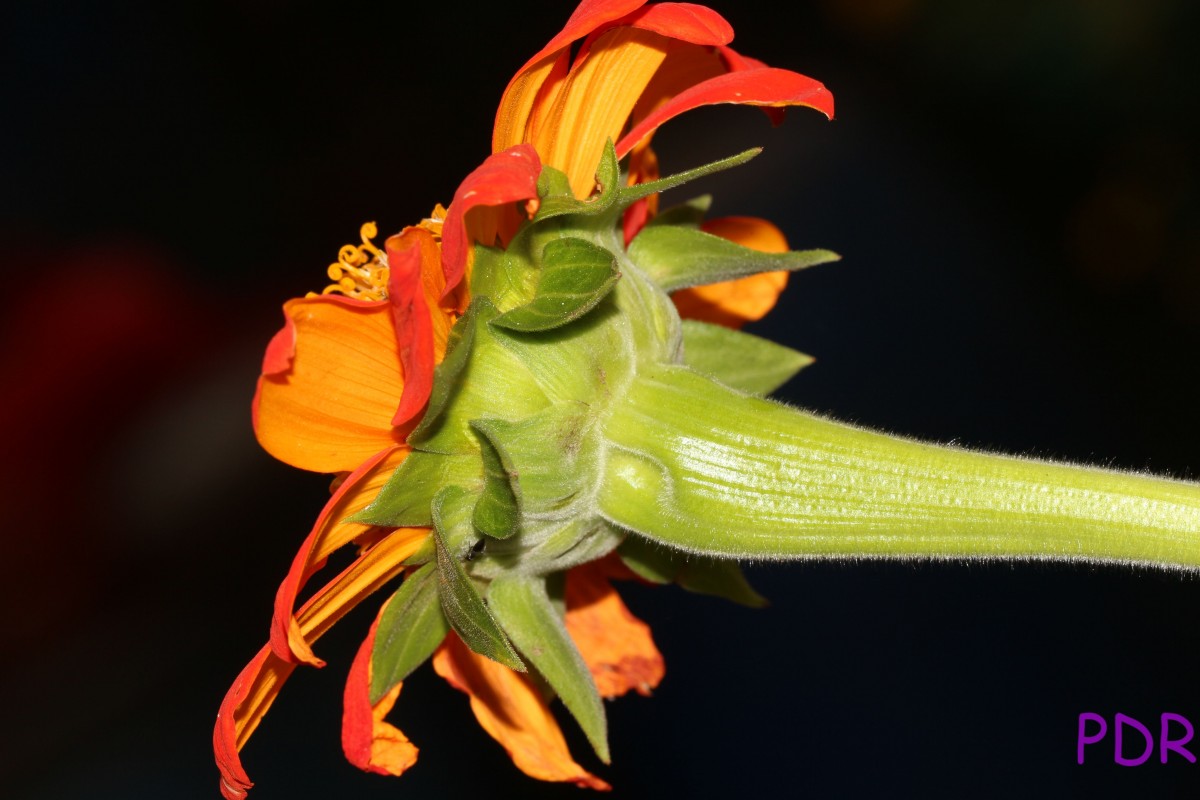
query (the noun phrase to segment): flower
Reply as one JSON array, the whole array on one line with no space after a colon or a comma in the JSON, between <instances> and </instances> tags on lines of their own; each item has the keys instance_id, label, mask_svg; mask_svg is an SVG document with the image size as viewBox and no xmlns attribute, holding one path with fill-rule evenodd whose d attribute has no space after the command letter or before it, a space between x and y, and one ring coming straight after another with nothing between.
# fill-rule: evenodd
<instances>
[{"instance_id":1,"label":"flower","mask_svg":"<svg viewBox=\"0 0 1200 800\"><path fill-rule=\"evenodd\" d=\"M266 451L293 467L338 475L332 495L298 552L277 593L269 643L244 667L221 705L213 738L225 798L241 798L251 786L238 755L297 665L325 666L311 648L321 635L366 597L414 568L409 564L434 539L428 526L383 526L357 521L413 451L407 441L434 395L435 369L451 347L452 328L468 306L473 243L507 245L521 226L520 202L528 217L537 211L543 166L561 170L576 198L592 196L597 165L611 140L619 157L628 156L631 185L658 178L650 141L657 127L685 110L715 102L764 106L774 117L783 105L808 105L832 115L832 97L818 82L741 56L727 47L733 31L721 16L703 6L623 0L584 0L559 34L520 69L506 88L497 114L492 155L459 186L449 207L387 239L382 250L374 245L375 225L363 225L360 244L343 247L325 293L291 300L284 305L285 325L268 345L252 408L256 435ZM476 653L451 631L431 656L436 672L467 695L480 725L507 749L517 767L536 778L602 789L608 785L575 762L541 692L524 674ZM600 696L612 698L633 690L647 695L663 675L663 663L646 625L629 613L610 583L631 573L612 555L571 566L565 577L565 628ZM373 658L383 607L351 666L344 697L343 746L349 761L366 770L398 776L415 762L418 750L386 717L399 697L399 681L372 702ZM732 326L766 313L784 286L780 275L745 278L719 288L687 289L675 295L681 311ZM766 252L786 250L781 233L763 220L732 218L707 223L704 230ZM359 556L297 608L298 597L333 552L349 544L358 546ZM642 198L624 213L624 237L632 242L656 211L655 196Z\"/></svg>"}]
</instances>

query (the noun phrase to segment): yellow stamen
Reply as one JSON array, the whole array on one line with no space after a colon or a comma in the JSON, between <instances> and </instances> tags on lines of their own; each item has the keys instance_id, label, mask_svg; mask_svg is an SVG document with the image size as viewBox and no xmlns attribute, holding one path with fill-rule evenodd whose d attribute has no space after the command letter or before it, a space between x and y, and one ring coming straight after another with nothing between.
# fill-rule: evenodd
<instances>
[{"instance_id":1,"label":"yellow stamen","mask_svg":"<svg viewBox=\"0 0 1200 800\"><path fill-rule=\"evenodd\" d=\"M387 299L387 287L389 272L386 253L377 248L371 240L379 234L375 222L366 222L360 228L361 245L348 244L339 249L337 262L331 263L327 269L327 276L333 282L325 287L320 294L339 293L351 298L368 301L379 301ZM419 222L419 227L426 229L440 242L443 223L447 211L441 204L437 204L429 217ZM306 296L311 298L319 295L310 291Z\"/></svg>"}]
</instances>

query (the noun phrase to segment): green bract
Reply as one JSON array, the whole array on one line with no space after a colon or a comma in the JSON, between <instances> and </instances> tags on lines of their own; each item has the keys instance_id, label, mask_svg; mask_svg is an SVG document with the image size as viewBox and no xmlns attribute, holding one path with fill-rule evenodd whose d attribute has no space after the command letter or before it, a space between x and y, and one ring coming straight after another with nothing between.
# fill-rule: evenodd
<instances>
[{"instance_id":1,"label":"green bract","mask_svg":"<svg viewBox=\"0 0 1200 800\"><path fill-rule=\"evenodd\" d=\"M373 658L372 698L380 698L433 650L448 624L471 649L518 670L530 666L575 716L601 759L608 760L603 707L591 677L562 624L559 573L616 551L635 573L651 582L671 582L750 605L763 605L732 559L884 556L1052 558L1200 567L1200 490L1193 484L988 455L921 444L842 425L762 399L812 360L803 354L747 334L697 322L681 322L667 291L773 270L803 268L838 258L824 249L768 255L700 231L706 198L663 212L625 247L621 216L638 199L752 158L756 150L655 183L625 187L611 143L597 171L598 192L584 201L573 197L563 173L545 167L539 181L540 208L503 250L477 245L470 287L471 305L454 327L424 418L408 439L413 451L370 506L353 519L380 526L433 526L432 541L408 561L418 568L392 598L380 623Z\"/></svg>"}]
</instances>

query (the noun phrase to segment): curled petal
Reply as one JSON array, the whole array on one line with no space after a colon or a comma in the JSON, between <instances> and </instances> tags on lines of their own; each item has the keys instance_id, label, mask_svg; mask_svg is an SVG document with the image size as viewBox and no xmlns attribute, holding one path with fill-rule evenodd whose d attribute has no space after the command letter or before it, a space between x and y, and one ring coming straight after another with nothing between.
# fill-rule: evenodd
<instances>
[{"instance_id":1,"label":"curled petal","mask_svg":"<svg viewBox=\"0 0 1200 800\"><path fill-rule=\"evenodd\" d=\"M663 2L645 6L616 21L613 25L626 25L657 33L670 38L697 45L716 46L727 45L734 37L733 27L719 14L710 8L696 4Z\"/></svg>"},{"instance_id":2,"label":"curled petal","mask_svg":"<svg viewBox=\"0 0 1200 800\"><path fill-rule=\"evenodd\" d=\"M379 774L400 775L417 761L418 750L399 729L384 720L397 700L401 687L399 683L374 705L370 703L369 696L371 659L379 620L377 615L366 638L361 644L351 668L344 692L342 735L343 750L348 760L361 769Z\"/></svg>"},{"instance_id":3,"label":"curled petal","mask_svg":"<svg viewBox=\"0 0 1200 800\"><path fill-rule=\"evenodd\" d=\"M611 789L608 784L585 770L572 759L561 730L542 696L526 677L473 652L451 633L433 657L434 670L455 688L468 694L472 710L483 729L507 750L515 765L528 775L539 780L572 782L581 787L603 790Z\"/></svg>"},{"instance_id":4,"label":"curled petal","mask_svg":"<svg viewBox=\"0 0 1200 800\"><path fill-rule=\"evenodd\" d=\"M790 71L766 67L741 70L713 77L680 93L640 120L616 146L618 157L623 157L640 141L667 121L684 112L705 105L727 103L777 107L795 105L807 106L822 112L832 120L834 110L832 94L818 81Z\"/></svg>"},{"instance_id":5,"label":"curled petal","mask_svg":"<svg viewBox=\"0 0 1200 800\"><path fill-rule=\"evenodd\" d=\"M290 300L284 307L286 327L271 340L253 404L253 423L259 442L271 455L298 468L327 473L352 471L366 459L383 450L403 443L403 437L390 425L396 402L403 389L394 325L388 303L359 301L330 295Z\"/></svg>"},{"instance_id":6,"label":"curled petal","mask_svg":"<svg viewBox=\"0 0 1200 800\"><path fill-rule=\"evenodd\" d=\"M441 277L439 248L432 234L423 228L411 227L400 234L389 238L386 243L389 268L388 292L404 383L399 405L391 421L394 426L400 426L415 418L422 410L431 392L436 359L434 344L434 317L445 317L439 310L436 314L431 311L426 289L429 281L423 277L429 272ZM433 300L434 310L444 288L444 283L439 280Z\"/></svg>"},{"instance_id":7,"label":"curled petal","mask_svg":"<svg viewBox=\"0 0 1200 800\"><path fill-rule=\"evenodd\" d=\"M541 163L536 150L528 144L521 144L491 155L463 181L456 192L443 225L441 258L445 281L444 296L455 288L465 273L471 243L467 228L466 215L471 209L482 206L494 206L537 197L537 180L541 170Z\"/></svg>"},{"instance_id":8,"label":"curled petal","mask_svg":"<svg viewBox=\"0 0 1200 800\"><path fill-rule=\"evenodd\" d=\"M674 293L672 298L681 317L710 322L738 329L747 322L762 318L776 303L788 280L788 272L780 271L757 274L731 281L694 287ZM707 232L756 250L775 253L787 251L788 245L783 233L769 221L750 217L727 217L706 221L701 228Z\"/></svg>"},{"instance_id":9,"label":"curled petal","mask_svg":"<svg viewBox=\"0 0 1200 800\"><path fill-rule=\"evenodd\" d=\"M221 792L229 800L241 800L252 785L241 764L239 753L277 696L282 685L296 666L275 655L269 645L261 650L242 671L229 690L220 708L214 730L214 754L221 776ZM403 561L414 553L428 534L427 529L398 529L379 541L304 604L296 618L300 636L307 642L314 642L366 597L404 571Z\"/></svg>"},{"instance_id":10,"label":"curled petal","mask_svg":"<svg viewBox=\"0 0 1200 800\"><path fill-rule=\"evenodd\" d=\"M243 768L238 754L273 702L282 684L292 672L294 665L284 662L273 654L269 647L264 647L244 668L227 693L218 713L213 739L215 759L220 773L220 790L225 800L242 800L253 785Z\"/></svg>"},{"instance_id":11,"label":"curled petal","mask_svg":"<svg viewBox=\"0 0 1200 800\"><path fill-rule=\"evenodd\" d=\"M377 454L365 462L342 482L322 511L308 536L295 557L288 574L277 591L270 640L272 651L281 659L292 663L304 662L321 668L325 663L316 656L301 632L294 610L298 594L310 578L333 552L345 545L363 538L378 530L367 525L343 521L348 517L361 510L374 500L379 491L408 454L408 447L395 447Z\"/></svg>"},{"instance_id":12,"label":"curled petal","mask_svg":"<svg viewBox=\"0 0 1200 800\"><path fill-rule=\"evenodd\" d=\"M665 668L663 658L654 643L648 626L632 614L624 604L606 576L602 566L594 562L574 568L567 573L565 625L590 671L601 695L608 698L624 695L631 689L648 696L663 678Z\"/></svg>"}]
</instances>

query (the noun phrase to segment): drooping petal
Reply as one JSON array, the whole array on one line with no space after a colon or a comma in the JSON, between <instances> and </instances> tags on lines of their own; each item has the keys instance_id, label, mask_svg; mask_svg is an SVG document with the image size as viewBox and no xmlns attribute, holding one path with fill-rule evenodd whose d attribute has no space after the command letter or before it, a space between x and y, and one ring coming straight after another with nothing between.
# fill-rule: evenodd
<instances>
[{"instance_id":1,"label":"drooping petal","mask_svg":"<svg viewBox=\"0 0 1200 800\"><path fill-rule=\"evenodd\" d=\"M774 68L764 67L733 72L711 78L680 93L638 122L616 145L618 157L623 157L640 141L667 121L684 112L705 105L724 103L764 106L781 106L800 105L814 108L832 119L834 111L832 94L819 82L794 72Z\"/></svg>"},{"instance_id":2,"label":"drooping petal","mask_svg":"<svg viewBox=\"0 0 1200 800\"><path fill-rule=\"evenodd\" d=\"M583 0L573 13L562 30L541 50L528 60L510 81L503 94L497 112L493 135L493 152L499 152L531 139L527 135L529 121L554 101L542 89L548 81L560 79L565 72L569 46L573 41L586 37L601 26L630 14L645 4L646 0Z\"/></svg>"},{"instance_id":3,"label":"drooping petal","mask_svg":"<svg viewBox=\"0 0 1200 800\"><path fill-rule=\"evenodd\" d=\"M241 764L239 751L254 731L277 695L280 687L294 669L294 665L285 662L274 656L269 647L263 647L241 672L228 691L218 712L213 741L215 758L220 774L220 790L225 800L242 800L253 785Z\"/></svg>"},{"instance_id":4,"label":"drooping petal","mask_svg":"<svg viewBox=\"0 0 1200 800\"><path fill-rule=\"evenodd\" d=\"M735 280L690 288L675 293L671 296L681 317L710 322L738 329L747 322L761 319L776 303L789 278L786 270L758 274ZM706 221L701 227L705 231L753 249L773 253L786 252L788 248L786 239L781 231L767 220L748 217L726 217Z\"/></svg>"},{"instance_id":5,"label":"drooping petal","mask_svg":"<svg viewBox=\"0 0 1200 800\"><path fill-rule=\"evenodd\" d=\"M649 627L630 612L613 587L600 564L594 562L571 569L567 574L565 625L589 669L601 695L607 698L619 697L631 689L648 696L663 678L665 667L663 659L653 641Z\"/></svg>"},{"instance_id":6,"label":"drooping petal","mask_svg":"<svg viewBox=\"0 0 1200 800\"><path fill-rule=\"evenodd\" d=\"M229 800L240 800L252 785L240 761L239 752L274 701L282 685L296 666L278 657L268 645L261 650L242 671L229 690L220 708L214 730L214 753L221 776L221 792ZM305 603L296 617L302 639L310 643L314 642L366 597L400 574L405 568L402 562L416 551L428 533L426 529L398 529L379 541Z\"/></svg>"},{"instance_id":7,"label":"drooping petal","mask_svg":"<svg viewBox=\"0 0 1200 800\"><path fill-rule=\"evenodd\" d=\"M536 183L542 167L537 151L529 144L520 144L491 155L463 181L456 192L443 225L441 258L445 281L444 296L456 287L465 274L471 243L467 228L466 216L469 211L479 206L494 206L537 197Z\"/></svg>"},{"instance_id":8,"label":"drooping petal","mask_svg":"<svg viewBox=\"0 0 1200 800\"><path fill-rule=\"evenodd\" d=\"M618 136L643 90L667 55L671 40L658 34L630 27L620 27L608 31L595 40L585 57L571 69L554 110L531 136L545 163L565 172L575 196L585 199L595 186L595 169L606 141Z\"/></svg>"},{"instance_id":9,"label":"drooping petal","mask_svg":"<svg viewBox=\"0 0 1200 800\"><path fill-rule=\"evenodd\" d=\"M647 141L643 141L630 153L627 171L627 180L630 185L654 181L660 177L658 157ZM659 196L657 193L638 200L625 211L622 221L624 241L626 247L651 218L657 214L659 206Z\"/></svg>"},{"instance_id":10,"label":"drooping petal","mask_svg":"<svg viewBox=\"0 0 1200 800\"><path fill-rule=\"evenodd\" d=\"M381 774L398 776L417 762L418 750L399 729L385 721L399 695L402 684L398 683L374 706L369 701L371 659L379 620L378 615L359 649L351 668L344 692L342 735L343 750L349 762L363 770Z\"/></svg>"},{"instance_id":11,"label":"drooping petal","mask_svg":"<svg viewBox=\"0 0 1200 800\"><path fill-rule=\"evenodd\" d=\"M403 438L390 423L403 387L394 326L388 302L361 301L330 295L290 300L284 307L286 327L271 340L253 404L253 425L260 444L275 457L298 468L326 473L349 472L375 453L403 443Z\"/></svg>"},{"instance_id":12,"label":"drooping petal","mask_svg":"<svg viewBox=\"0 0 1200 800\"><path fill-rule=\"evenodd\" d=\"M433 656L434 670L454 687L468 694L472 710L483 729L507 750L515 765L526 774L539 780L571 782L581 787L603 790L611 789L608 784L585 770L571 758L563 734L541 694L526 677L471 651L452 633Z\"/></svg>"},{"instance_id":13,"label":"drooping petal","mask_svg":"<svg viewBox=\"0 0 1200 800\"><path fill-rule=\"evenodd\" d=\"M431 232L420 227L411 227L386 241L389 269L388 290L404 384L398 407L391 421L394 426L401 426L414 418L422 411L431 392L435 362L433 319L444 317L436 305L443 291L438 291L433 300L435 314L430 308L425 289L428 281L423 277L428 270L441 276L439 247Z\"/></svg>"},{"instance_id":14,"label":"drooping petal","mask_svg":"<svg viewBox=\"0 0 1200 800\"><path fill-rule=\"evenodd\" d=\"M277 591L270 639L272 651L283 660L296 663L303 662L320 668L325 663L316 656L302 634L294 613L297 596L309 579L334 551L373 532L372 526L343 521L364 508L371 502L409 452L407 447L395 447L377 454L365 462L342 482L318 517L310 533L296 555L288 574Z\"/></svg>"}]
</instances>

